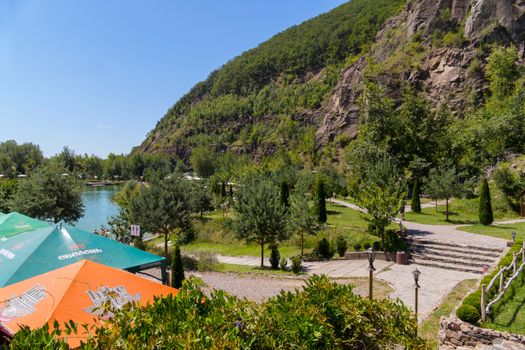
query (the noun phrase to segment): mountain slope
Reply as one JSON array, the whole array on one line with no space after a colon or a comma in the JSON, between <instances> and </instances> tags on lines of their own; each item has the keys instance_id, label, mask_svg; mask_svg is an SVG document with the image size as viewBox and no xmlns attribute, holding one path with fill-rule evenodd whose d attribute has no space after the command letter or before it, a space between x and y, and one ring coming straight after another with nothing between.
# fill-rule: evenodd
<instances>
[{"instance_id":1,"label":"mountain slope","mask_svg":"<svg viewBox=\"0 0 525 350\"><path fill-rule=\"evenodd\" d=\"M458 118L478 105L488 93L488 83L484 73L492 44L515 45L522 56L525 37L525 0L354 0L327 13L285 31L227 63L196 86L170 109L135 152L171 154L187 162L194 146L207 146L220 153L228 151L250 154L257 158L289 150L304 162L313 161L311 154L321 146L331 151L345 145L356 136L360 113L359 100L365 81L377 82L394 101L399 102L403 87L409 85L425 96L434 107L447 106Z\"/></svg>"},{"instance_id":2,"label":"mountain slope","mask_svg":"<svg viewBox=\"0 0 525 350\"><path fill-rule=\"evenodd\" d=\"M136 151L142 152L174 154L187 161L191 148L200 145L212 146L219 151L229 149L239 152L267 154L282 146L279 141L267 138L281 121L300 120L294 131L295 137L300 140L305 133L310 134L309 127L314 131L319 122L320 110L326 103L327 97L337 81L341 70L349 61L367 51L382 24L393 14L401 10L405 0L355 0L320 16L278 34L266 42L232 60L216 71L211 73L207 80L196 85L169 110ZM286 147L293 146L294 139L284 141Z\"/></svg>"}]
</instances>

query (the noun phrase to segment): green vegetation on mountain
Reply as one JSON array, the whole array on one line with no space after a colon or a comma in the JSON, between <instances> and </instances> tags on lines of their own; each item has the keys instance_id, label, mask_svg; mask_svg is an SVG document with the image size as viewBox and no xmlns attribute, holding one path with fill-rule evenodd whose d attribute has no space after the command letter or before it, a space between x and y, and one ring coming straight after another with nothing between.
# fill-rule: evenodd
<instances>
[{"instance_id":1,"label":"green vegetation on mountain","mask_svg":"<svg viewBox=\"0 0 525 350\"><path fill-rule=\"evenodd\" d=\"M179 157L187 160L192 148L196 146L209 146L217 150L228 148L254 154L257 149L278 148L284 145L297 149L304 138L310 137L310 122L299 123L292 117L321 107L327 96L338 80L341 69L360 55L368 51L379 28L391 15L401 10L405 0L354 0L333 10L283 32L232 60L210 75L207 80L198 84L175 104L149 135L141 149L150 152L176 153Z\"/></svg>"}]
</instances>

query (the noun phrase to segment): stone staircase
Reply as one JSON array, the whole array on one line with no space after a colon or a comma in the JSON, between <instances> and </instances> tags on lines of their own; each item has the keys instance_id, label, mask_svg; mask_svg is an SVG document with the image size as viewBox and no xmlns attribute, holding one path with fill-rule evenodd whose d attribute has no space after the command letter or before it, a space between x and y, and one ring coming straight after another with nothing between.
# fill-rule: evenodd
<instances>
[{"instance_id":1,"label":"stone staircase","mask_svg":"<svg viewBox=\"0 0 525 350\"><path fill-rule=\"evenodd\" d=\"M420 238L410 238L409 261L420 265L479 274L483 274L484 266L492 267L496 265L505 249L473 245L463 245L452 242L439 241Z\"/></svg>"}]
</instances>

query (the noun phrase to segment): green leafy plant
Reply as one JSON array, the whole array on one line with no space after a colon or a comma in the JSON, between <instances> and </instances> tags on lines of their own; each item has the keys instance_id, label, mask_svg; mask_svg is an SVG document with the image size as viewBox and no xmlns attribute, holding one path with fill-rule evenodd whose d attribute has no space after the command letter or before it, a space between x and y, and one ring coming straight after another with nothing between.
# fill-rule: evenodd
<instances>
[{"instance_id":1,"label":"green leafy plant","mask_svg":"<svg viewBox=\"0 0 525 350\"><path fill-rule=\"evenodd\" d=\"M280 265L280 269L284 271L288 270L287 269L287 265L288 261L285 257L282 257L279 264Z\"/></svg>"},{"instance_id":2,"label":"green leafy plant","mask_svg":"<svg viewBox=\"0 0 525 350\"><path fill-rule=\"evenodd\" d=\"M456 314L461 320L472 324L476 324L479 320L481 316L480 317L480 312L474 307L470 305L462 305L457 309Z\"/></svg>"},{"instance_id":3,"label":"green leafy plant","mask_svg":"<svg viewBox=\"0 0 525 350\"><path fill-rule=\"evenodd\" d=\"M295 256L291 258L292 265L291 266L292 271L294 274L298 274L301 273L302 269L302 260L300 256Z\"/></svg>"},{"instance_id":4,"label":"green leafy plant","mask_svg":"<svg viewBox=\"0 0 525 350\"><path fill-rule=\"evenodd\" d=\"M361 250L362 246L360 243L354 243L353 246L354 251L356 251L356 252Z\"/></svg>"},{"instance_id":5,"label":"green leafy plant","mask_svg":"<svg viewBox=\"0 0 525 350\"><path fill-rule=\"evenodd\" d=\"M276 244L272 244L271 249L270 264L272 269L276 270L279 268L280 258L280 253Z\"/></svg>"},{"instance_id":6,"label":"green leafy plant","mask_svg":"<svg viewBox=\"0 0 525 350\"><path fill-rule=\"evenodd\" d=\"M333 256L334 252L331 247L330 243L326 237L322 237L318 242L317 249L316 249L318 254L320 258L325 259L331 259Z\"/></svg>"},{"instance_id":7,"label":"green leafy plant","mask_svg":"<svg viewBox=\"0 0 525 350\"><path fill-rule=\"evenodd\" d=\"M348 248L348 244L346 239L342 236L338 236L338 237L336 240L336 247L339 257L344 257L346 252Z\"/></svg>"}]
</instances>

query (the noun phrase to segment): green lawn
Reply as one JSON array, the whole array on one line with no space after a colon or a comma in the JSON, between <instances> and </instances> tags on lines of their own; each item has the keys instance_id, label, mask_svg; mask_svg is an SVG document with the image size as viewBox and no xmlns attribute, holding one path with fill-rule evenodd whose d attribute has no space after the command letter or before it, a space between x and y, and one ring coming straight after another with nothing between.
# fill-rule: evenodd
<instances>
[{"instance_id":1,"label":"green lawn","mask_svg":"<svg viewBox=\"0 0 525 350\"><path fill-rule=\"evenodd\" d=\"M194 225L197 240L180 248L186 253L205 252L231 256L260 256L260 246L256 243L248 242L236 238L232 228L231 221L234 215L232 210L223 216L222 210L204 214L203 219L195 218ZM338 236L346 237L348 244L348 249L352 250L353 243L371 243L380 239L366 232L369 223L362 218L360 213L350 208L334 204L327 203L328 222L316 236L305 236L305 253L311 251L316 245L319 237L325 236L333 243ZM293 235L289 240L280 243L279 248L281 256L290 257L300 254L300 235ZM148 243L150 247L163 244L163 237L159 237ZM270 250L266 245L265 250L265 259L270 256ZM399 227L393 223L392 228Z\"/></svg>"},{"instance_id":2,"label":"green lawn","mask_svg":"<svg viewBox=\"0 0 525 350\"><path fill-rule=\"evenodd\" d=\"M435 207L425 208L422 209L422 213L418 214L411 212L406 212L406 220L423 224L440 225L450 225L467 224L474 225L479 223L479 203L478 199L454 199L449 202L449 222L446 221L446 205L439 205L436 212ZM493 205L494 219L498 221L507 220L518 218L516 213L503 209L498 209L499 207Z\"/></svg>"},{"instance_id":3,"label":"green lawn","mask_svg":"<svg viewBox=\"0 0 525 350\"><path fill-rule=\"evenodd\" d=\"M525 223L514 223L516 224L499 225L495 225L485 226L480 224L476 225L461 227L457 228L460 230L473 233L511 240L512 238L511 234L513 230L517 233L516 240L525 240Z\"/></svg>"},{"instance_id":4,"label":"green lawn","mask_svg":"<svg viewBox=\"0 0 525 350\"><path fill-rule=\"evenodd\" d=\"M525 284L523 284L516 289L514 296L510 296L507 300L507 296L503 297L505 299L498 310L494 320L483 323L483 327L514 333L525 334ZM513 282L516 283L520 283L520 280Z\"/></svg>"},{"instance_id":5,"label":"green lawn","mask_svg":"<svg viewBox=\"0 0 525 350\"><path fill-rule=\"evenodd\" d=\"M269 267L261 268L262 267L245 266L247 265L230 264L220 263L217 269L218 272L224 272L247 273L251 273L269 275L295 275L290 271L277 270L273 270Z\"/></svg>"},{"instance_id":6,"label":"green lawn","mask_svg":"<svg viewBox=\"0 0 525 350\"><path fill-rule=\"evenodd\" d=\"M459 283L445 298L438 308L432 312L432 313L419 327L419 333L423 338L427 340L433 349L438 349L438 334L440 327L440 319L442 315L448 317L451 313L461 302L467 293L473 289L476 285L477 279L471 279L469 280L465 280Z\"/></svg>"}]
</instances>

